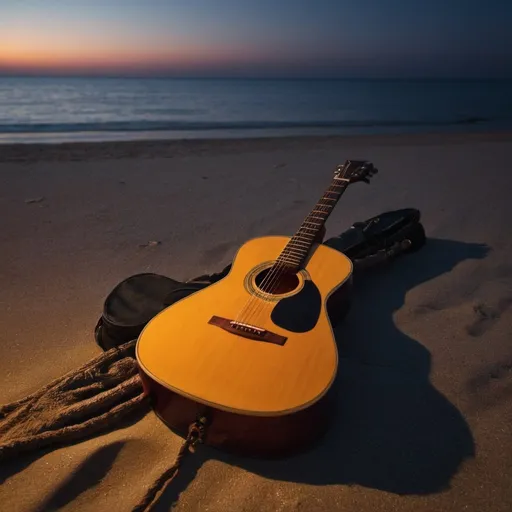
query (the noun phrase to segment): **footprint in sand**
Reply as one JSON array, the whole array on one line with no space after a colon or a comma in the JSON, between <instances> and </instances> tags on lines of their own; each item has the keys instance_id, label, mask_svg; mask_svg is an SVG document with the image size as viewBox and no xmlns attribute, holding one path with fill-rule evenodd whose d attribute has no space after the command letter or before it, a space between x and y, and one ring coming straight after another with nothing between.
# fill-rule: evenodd
<instances>
[{"instance_id":1,"label":"footprint in sand","mask_svg":"<svg viewBox=\"0 0 512 512\"><path fill-rule=\"evenodd\" d=\"M478 337L482 335L498 321L501 316L512 304L512 298L510 297L500 299L496 307L493 307L483 303L476 304L473 308L475 314L477 318L470 324L466 328L468 334L474 337Z\"/></svg>"}]
</instances>

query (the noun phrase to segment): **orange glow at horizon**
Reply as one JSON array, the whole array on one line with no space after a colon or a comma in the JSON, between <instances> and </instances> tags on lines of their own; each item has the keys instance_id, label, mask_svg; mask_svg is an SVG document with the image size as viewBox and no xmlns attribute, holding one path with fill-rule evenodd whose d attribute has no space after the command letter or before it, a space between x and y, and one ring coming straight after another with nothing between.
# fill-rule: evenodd
<instances>
[{"instance_id":1,"label":"orange glow at horizon","mask_svg":"<svg viewBox=\"0 0 512 512\"><path fill-rule=\"evenodd\" d=\"M220 69L234 70L248 66L254 69L259 67L280 70L298 65L298 61L320 62L328 52L311 51L307 44L292 44L288 41L265 38L255 43L252 39L233 38L226 34L209 35L196 24L191 31L177 19L171 18L169 24L158 23L155 27L139 23L136 18L124 19L123 23L115 23L110 20L92 16L90 11L84 11L81 16L70 16L71 12L55 11L52 15L49 11L41 10L38 17L14 16L9 23L0 24L0 72L58 72L86 73L123 72L197 72Z\"/></svg>"},{"instance_id":2,"label":"orange glow at horizon","mask_svg":"<svg viewBox=\"0 0 512 512\"><path fill-rule=\"evenodd\" d=\"M141 69L165 67L190 67L231 63L242 58L246 59L256 56L248 49L223 47L219 45L202 45L172 38L168 36L160 40L140 34L131 34L129 41L114 32L106 30L86 35L69 27L51 32L34 30L27 27L9 27L0 32L0 68L15 70L29 69L46 70L69 70L118 68Z\"/></svg>"},{"instance_id":3,"label":"orange glow at horizon","mask_svg":"<svg viewBox=\"0 0 512 512\"><path fill-rule=\"evenodd\" d=\"M204 59L205 55L194 52L187 54L183 52L174 54L168 53L157 54L151 53L146 54L130 52L116 53L99 53L70 54L40 50L23 53L19 52L1 52L0 57L0 67L13 69L30 68L49 69L56 68L60 69L67 68L74 69L111 66L131 66L136 67L141 66L178 65L191 64L195 62L208 64L209 59ZM215 59L211 59L211 63L216 63Z\"/></svg>"}]
</instances>

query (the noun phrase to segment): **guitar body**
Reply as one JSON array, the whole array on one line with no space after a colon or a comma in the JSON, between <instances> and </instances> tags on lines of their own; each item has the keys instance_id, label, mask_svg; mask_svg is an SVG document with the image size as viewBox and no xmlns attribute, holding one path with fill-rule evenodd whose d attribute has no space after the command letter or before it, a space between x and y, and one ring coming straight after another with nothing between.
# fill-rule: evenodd
<instances>
[{"instance_id":1,"label":"guitar body","mask_svg":"<svg viewBox=\"0 0 512 512\"><path fill-rule=\"evenodd\" d=\"M273 277L266 274L289 241L289 237L272 236L249 240L239 249L229 274L220 281L177 302L160 313L146 325L137 342L136 355L145 391L150 396L155 412L170 428L185 435L188 425L204 414L208 419L205 438L207 444L245 455L266 457L284 455L302 448L323 434L328 424L330 413L326 408L328 394L337 372L338 354L326 303L331 296L345 297L351 288L352 261L341 253L324 245L315 244L301 269L270 288L263 285Z\"/></svg>"}]
</instances>

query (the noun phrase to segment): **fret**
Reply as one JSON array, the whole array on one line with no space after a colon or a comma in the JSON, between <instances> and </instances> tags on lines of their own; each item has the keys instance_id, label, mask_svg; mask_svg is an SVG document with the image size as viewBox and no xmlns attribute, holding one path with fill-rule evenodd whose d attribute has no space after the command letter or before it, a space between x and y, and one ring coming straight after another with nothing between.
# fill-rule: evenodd
<instances>
[{"instance_id":1,"label":"fret","mask_svg":"<svg viewBox=\"0 0 512 512\"><path fill-rule=\"evenodd\" d=\"M324 195L324 198L328 199L330 198L325 197L325 194L334 194L338 195L340 193L333 191L326 191Z\"/></svg>"},{"instance_id":2,"label":"fret","mask_svg":"<svg viewBox=\"0 0 512 512\"><path fill-rule=\"evenodd\" d=\"M310 244L306 242L301 242L297 240L294 241L293 239L288 243L294 245L299 244L305 247L309 248L310 246Z\"/></svg>"},{"instance_id":3,"label":"fret","mask_svg":"<svg viewBox=\"0 0 512 512\"><path fill-rule=\"evenodd\" d=\"M297 247L294 249L288 247L282 252L287 252L285 253L295 255L297 254L302 258L308 252L309 248L308 246L307 250L305 247Z\"/></svg>"},{"instance_id":4,"label":"fret","mask_svg":"<svg viewBox=\"0 0 512 512\"><path fill-rule=\"evenodd\" d=\"M312 218L320 220L323 220L321 221L326 220L323 217L319 217L311 215L307 218Z\"/></svg>"},{"instance_id":5,"label":"fret","mask_svg":"<svg viewBox=\"0 0 512 512\"><path fill-rule=\"evenodd\" d=\"M338 200L336 199L327 197L323 197L322 200L334 201L335 202Z\"/></svg>"},{"instance_id":6,"label":"fret","mask_svg":"<svg viewBox=\"0 0 512 512\"><path fill-rule=\"evenodd\" d=\"M282 261L278 262L286 267L295 268L300 267L300 263L290 262L291 261L282 260Z\"/></svg>"},{"instance_id":7,"label":"fret","mask_svg":"<svg viewBox=\"0 0 512 512\"><path fill-rule=\"evenodd\" d=\"M306 255L309 250L309 245L306 249L306 247L295 247L293 251L290 250L290 248L286 248L282 251L285 252L290 252L290 254L294 253L295 254L300 254L302 258L302 256Z\"/></svg>"},{"instance_id":8,"label":"fret","mask_svg":"<svg viewBox=\"0 0 512 512\"><path fill-rule=\"evenodd\" d=\"M302 259L298 259L283 257L280 256L277 261L280 263L284 263L296 265L300 265L302 261Z\"/></svg>"},{"instance_id":9,"label":"fret","mask_svg":"<svg viewBox=\"0 0 512 512\"><path fill-rule=\"evenodd\" d=\"M281 255L288 254L291 256L297 256L302 257L304 254L305 248L296 248L294 249L288 246L287 246L282 250Z\"/></svg>"},{"instance_id":10,"label":"fret","mask_svg":"<svg viewBox=\"0 0 512 512\"><path fill-rule=\"evenodd\" d=\"M320 206L324 208L320 213L324 220L327 218L332 211L334 207L335 206L331 203L318 203L317 207L318 206ZM319 213L317 212L312 212L312 214L315 213Z\"/></svg>"},{"instance_id":11,"label":"fret","mask_svg":"<svg viewBox=\"0 0 512 512\"><path fill-rule=\"evenodd\" d=\"M314 236L309 235L305 234L296 234L290 241L289 243L298 243L298 241L304 245L308 245L306 246L311 247L311 244L313 240L314 240L316 235Z\"/></svg>"},{"instance_id":12,"label":"fret","mask_svg":"<svg viewBox=\"0 0 512 512\"><path fill-rule=\"evenodd\" d=\"M312 239L314 239L316 235L314 235L307 233L301 233L297 232L291 239L289 243L300 243L309 245Z\"/></svg>"},{"instance_id":13,"label":"fret","mask_svg":"<svg viewBox=\"0 0 512 512\"><path fill-rule=\"evenodd\" d=\"M317 236L318 233L320 228L318 226L312 227L308 227L303 224L297 233L298 233L302 234L300 230L308 230L308 232L307 232L302 233L313 239Z\"/></svg>"},{"instance_id":14,"label":"fret","mask_svg":"<svg viewBox=\"0 0 512 512\"><path fill-rule=\"evenodd\" d=\"M313 208L312 213L319 213L324 214L329 213L325 210L318 210L314 209ZM318 207L318 204L317 205Z\"/></svg>"},{"instance_id":15,"label":"fret","mask_svg":"<svg viewBox=\"0 0 512 512\"><path fill-rule=\"evenodd\" d=\"M284 256L283 256L278 259L279 264L280 263L283 263L296 265L300 265L302 262L302 258L296 258Z\"/></svg>"},{"instance_id":16,"label":"fret","mask_svg":"<svg viewBox=\"0 0 512 512\"><path fill-rule=\"evenodd\" d=\"M278 263L285 264L283 265L293 268L301 267L300 266L301 263L290 262L292 261L290 261L283 260Z\"/></svg>"},{"instance_id":17,"label":"fret","mask_svg":"<svg viewBox=\"0 0 512 512\"><path fill-rule=\"evenodd\" d=\"M284 250L288 250L288 248L291 248L298 252L302 254L304 253L304 250L309 250L311 243L309 243L306 245L301 245L303 246L298 245L294 242L290 240L290 241Z\"/></svg>"},{"instance_id":18,"label":"fret","mask_svg":"<svg viewBox=\"0 0 512 512\"><path fill-rule=\"evenodd\" d=\"M295 253L295 250L294 252L287 250L289 249L284 249L280 256L281 257L288 257L293 258L299 260L303 258L304 256L304 251Z\"/></svg>"},{"instance_id":19,"label":"fret","mask_svg":"<svg viewBox=\"0 0 512 512\"><path fill-rule=\"evenodd\" d=\"M294 237L294 238L299 239L304 243L311 247L312 242L314 241L318 234L319 233L316 229L314 234L304 233L298 232Z\"/></svg>"},{"instance_id":20,"label":"fret","mask_svg":"<svg viewBox=\"0 0 512 512\"><path fill-rule=\"evenodd\" d=\"M288 255L290 255L294 256L294 254L298 254L301 258L304 254L304 252L299 249L295 250L289 249L291 248L287 248L282 252L285 253Z\"/></svg>"},{"instance_id":21,"label":"fret","mask_svg":"<svg viewBox=\"0 0 512 512\"><path fill-rule=\"evenodd\" d=\"M295 247L300 247L301 250L306 250L306 251L310 249L314 241L314 239L312 239L305 242L307 243L307 247L303 245L304 246L297 246Z\"/></svg>"}]
</instances>

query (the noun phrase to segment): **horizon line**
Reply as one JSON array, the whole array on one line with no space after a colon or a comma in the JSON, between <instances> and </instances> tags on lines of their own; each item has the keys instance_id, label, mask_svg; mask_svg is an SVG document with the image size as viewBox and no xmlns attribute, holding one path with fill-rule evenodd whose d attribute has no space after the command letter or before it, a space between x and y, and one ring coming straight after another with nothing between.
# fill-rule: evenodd
<instances>
[{"instance_id":1,"label":"horizon line","mask_svg":"<svg viewBox=\"0 0 512 512\"><path fill-rule=\"evenodd\" d=\"M336 75L270 75L226 75L207 74L201 75L189 74L127 73L68 73L52 72L48 73L30 72L8 72L0 70L0 78L67 78L132 79L169 79L192 80L305 80L355 81L361 80L400 81L512 81L512 76L451 76L441 75L437 76L427 75L413 75L409 76L397 75L393 76L359 75L342 76Z\"/></svg>"}]
</instances>

